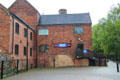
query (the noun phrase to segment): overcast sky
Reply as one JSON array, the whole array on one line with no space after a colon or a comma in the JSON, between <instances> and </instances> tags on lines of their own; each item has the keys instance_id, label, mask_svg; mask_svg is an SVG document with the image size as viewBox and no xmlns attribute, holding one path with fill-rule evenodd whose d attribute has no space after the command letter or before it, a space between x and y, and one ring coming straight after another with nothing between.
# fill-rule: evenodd
<instances>
[{"instance_id":1,"label":"overcast sky","mask_svg":"<svg viewBox=\"0 0 120 80\"><path fill-rule=\"evenodd\" d=\"M82 13L89 12L91 16L92 22L94 24L96 24L100 18L101 19L103 17L105 17L110 10L110 9L112 6L118 4L116 3L120 3L120 0L28 0L40 13L41 14L58 14L58 10L62 8L63 8L67 9L69 14L74 13ZM1 5L2 4L7 8L16 0L0 0Z\"/></svg>"}]
</instances>

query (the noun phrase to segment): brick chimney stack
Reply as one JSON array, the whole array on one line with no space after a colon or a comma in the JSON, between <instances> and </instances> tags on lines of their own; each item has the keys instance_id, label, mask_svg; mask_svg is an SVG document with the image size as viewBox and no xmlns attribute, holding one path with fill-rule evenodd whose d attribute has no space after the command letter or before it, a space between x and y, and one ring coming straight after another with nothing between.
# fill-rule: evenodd
<instances>
[{"instance_id":1,"label":"brick chimney stack","mask_svg":"<svg viewBox=\"0 0 120 80\"><path fill-rule=\"evenodd\" d=\"M67 14L67 9L60 9L59 12L59 14Z\"/></svg>"},{"instance_id":2,"label":"brick chimney stack","mask_svg":"<svg viewBox=\"0 0 120 80\"><path fill-rule=\"evenodd\" d=\"M21 1L27 1L25 0L15 0L20 2Z\"/></svg>"}]
</instances>

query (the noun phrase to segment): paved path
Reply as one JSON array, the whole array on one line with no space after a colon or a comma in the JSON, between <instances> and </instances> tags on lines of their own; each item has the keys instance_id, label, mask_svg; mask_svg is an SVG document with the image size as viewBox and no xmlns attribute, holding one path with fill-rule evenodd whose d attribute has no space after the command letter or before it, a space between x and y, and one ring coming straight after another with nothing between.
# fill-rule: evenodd
<instances>
[{"instance_id":1,"label":"paved path","mask_svg":"<svg viewBox=\"0 0 120 80\"><path fill-rule=\"evenodd\" d=\"M88 67L72 68L66 68L56 69L48 70L36 71L24 73L16 75L12 77L10 77L4 80L120 80L120 73L117 73L116 70L116 64L112 62L109 62L108 65L108 67Z\"/></svg>"}]
</instances>

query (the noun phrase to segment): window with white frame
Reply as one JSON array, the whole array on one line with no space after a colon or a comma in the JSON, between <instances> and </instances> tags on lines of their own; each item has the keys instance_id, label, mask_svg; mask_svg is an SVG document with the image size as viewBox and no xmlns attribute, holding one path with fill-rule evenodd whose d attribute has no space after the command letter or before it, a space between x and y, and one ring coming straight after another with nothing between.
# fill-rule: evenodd
<instances>
[{"instance_id":1,"label":"window with white frame","mask_svg":"<svg viewBox=\"0 0 120 80\"><path fill-rule=\"evenodd\" d=\"M49 32L47 28L40 28L38 31L38 35L48 35Z\"/></svg>"},{"instance_id":2,"label":"window with white frame","mask_svg":"<svg viewBox=\"0 0 120 80\"><path fill-rule=\"evenodd\" d=\"M84 28L82 27L75 27L74 29L74 33L77 34L83 34L84 32Z\"/></svg>"}]
</instances>

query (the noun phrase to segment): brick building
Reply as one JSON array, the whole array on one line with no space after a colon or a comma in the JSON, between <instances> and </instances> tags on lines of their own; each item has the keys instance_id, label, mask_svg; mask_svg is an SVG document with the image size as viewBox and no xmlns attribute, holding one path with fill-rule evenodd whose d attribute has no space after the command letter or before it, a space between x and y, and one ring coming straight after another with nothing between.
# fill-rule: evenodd
<instances>
[{"instance_id":1,"label":"brick building","mask_svg":"<svg viewBox=\"0 0 120 80\"><path fill-rule=\"evenodd\" d=\"M68 65L73 65L71 61L69 61L71 59L76 61L77 59L75 58L80 58L83 53L83 50L92 50L92 35L91 26L91 22L90 18L89 13L77 14L67 14L67 10L63 9L61 9L58 15L41 15L40 21L38 26L37 27L38 32L37 39L37 47L39 48L37 53L39 54L38 59L46 57L45 58L49 60L45 62L48 62L48 64L53 64L50 61L53 55L54 57L55 55L56 63L57 61L56 65L61 66ZM78 52L78 55L76 51L77 50L82 50ZM68 57L68 59L65 58ZM46 46L46 50L45 48ZM71 62L71 64L69 63ZM77 63L79 62L75 62ZM77 65L79 64L75 64ZM86 65L88 65L87 63ZM63 57L60 57L61 56ZM60 61L60 64L59 62Z\"/></svg>"},{"instance_id":2,"label":"brick building","mask_svg":"<svg viewBox=\"0 0 120 80\"><path fill-rule=\"evenodd\" d=\"M28 62L31 64L38 64L39 67L44 62L45 64L43 65L48 66L52 66L55 64L57 66L75 66L73 65L80 66L88 66L89 64L89 59L83 56L87 55L82 53L84 52L92 51L92 38L91 21L89 13L73 14L67 14L67 10L65 9L61 9L59 10L59 14L53 15L40 15L38 11L26 0L17 0L9 7L11 8L7 9L4 6L0 5L0 39L1 43L0 48L2 51L2 53L6 53L11 54L16 59L23 59L27 58L25 56L29 56L27 57L30 61ZM55 62L53 65L53 61L55 61Z\"/></svg>"},{"instance_id":3,"label":"brick building","mask_svg":"<svg viewBox=\"0 0 120 80\"><path fill-rule=\"evenodd\" d=\"M17 59L26 59L26 55L28 58L29 59L32 61L29 61L29 64L34 64L34 61L31 59L35 58L33 56L33 52L34 42L33 38L35 34L35 30L23 20L11 12L2 5L0 3L0 49L2 52L2 54L7 55L8 55L12 58Z\"/></svg>"}]
</instances>

